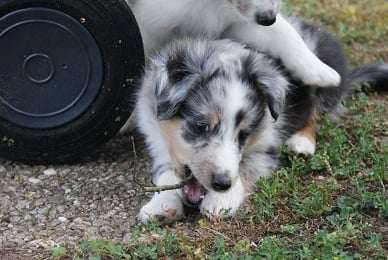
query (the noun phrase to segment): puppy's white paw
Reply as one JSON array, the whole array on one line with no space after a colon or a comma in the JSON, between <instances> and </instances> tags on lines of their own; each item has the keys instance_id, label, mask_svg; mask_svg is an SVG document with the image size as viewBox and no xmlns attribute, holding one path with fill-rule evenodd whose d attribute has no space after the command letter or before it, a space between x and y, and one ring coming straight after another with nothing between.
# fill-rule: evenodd
<instances>
[{"instance_id":1,"label":"puppy's white paw","mask_svg":"<svg viewBox=\"0 0 388 260\"><path fill-rule=\"evenodd\" d=\"M201 213L209 218L218 217L225 217L234 215L244 200L246 194L242 185L240 179L231 189L225 192L221 192L209 191L208 192L202 202L200 207Z\"/></svg>"},{"instance_id":2,"label":"puppy's white paw","mask_svg":"<svg viewBox=\"0 0 388 260\"><path fill-rule=\"evenodd\" d=\"M340 76L335 70L323 63L321 63L320 66L313 67L306 73L308 74L301 75L302 81L306 84L310 86L325 87L336 87L340 84L341 80Z\"/></svg>"},{"instance_id":3,"label":"puppy's white paw","mask_svg":"<svg viewBox=\"0 0 388 260\"><path fill-rule=\"evenodd\" d=\"M315 143L305 136L298 134L294 134L292 137L287 140L286 144L290 150L291 150L298 154L309 155L313 155L315 152Z\"/></svg>"},{"instance_id":4,"label":"puppy's white paw","mask_svg":"<svg viewBox=\"0 0 388 260\"><path fill-rule=\"evenodd\" d=\"M309 86L322 87L337 87L341 82L341 76L333 69L324 63L312 54L309 58L302 55L291 62L289 66L286 66L296 78L300 79L303 83Z\"/></svg>"},{"instance_id":5,"label":"puppy's white paw","mask_svg":"<svg viewBox=\"0 0 388 260\"><path fill-rule=\"evenodd\" d=\"M182 202L176 191L164 191L160 193L156 193L150 201L145 205L141 209L139 215L140 221L144 224L148 224L154 220L158 221L161 225L168 224L172 223L183 218L184 218L184 211Z\"/></svg>"},{"instance_id":6,"label":"puppy's white paw","mask_svg":"<svg viewBox=\"0 0 388 260\"><path fill-rule=\"evenodd\" d=\"M326 88L327 87L337 87L341 82L341 76L333 69L324 63L316 56L311 52L301 52L299 56L295 57L294 55L287 55L282 59L284 64L288 71L296 78L300 80L305 84L309 86Z\"/></svg>"}]
</instances>

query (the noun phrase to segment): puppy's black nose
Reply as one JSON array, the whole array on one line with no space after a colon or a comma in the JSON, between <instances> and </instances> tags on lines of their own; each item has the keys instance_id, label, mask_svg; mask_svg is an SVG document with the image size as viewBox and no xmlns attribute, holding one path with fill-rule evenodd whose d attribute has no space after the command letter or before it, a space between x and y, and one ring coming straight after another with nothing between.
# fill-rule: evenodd
<instances>
[{"instance_id":1,"label":"puppy's black nose","mask_svg":"<svg viewBox=\"0 0 388 260\"><path fill-rule=\"evenodd\" d=\"M264 26L269 26L275 23L276 21L276 15L272 15L270 14L266 15L260 14L260 15L258 14L257 13L255 18L257 23Z\"/></svg>"},{"instance_id":2,"label":"puppy's black nose","mask_svg":"<svg viewBox=\"0 0 388 260\"><path fill-rule=\"evenodd\" d=\"M228 190L231 186L231 181L230 176L229 178L227 174L213 174L212 182L212 186L215 191L224 191Z\"/></svg>"}]
</instances>

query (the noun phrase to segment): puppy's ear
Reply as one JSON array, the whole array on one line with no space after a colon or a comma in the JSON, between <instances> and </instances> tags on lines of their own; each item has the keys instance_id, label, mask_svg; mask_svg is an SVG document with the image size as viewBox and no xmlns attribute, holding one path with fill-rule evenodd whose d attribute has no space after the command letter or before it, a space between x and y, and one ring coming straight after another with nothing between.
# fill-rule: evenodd
<instances>
[{"instance_id":1,"label":"puppy's ear","mask_svg":"<svg viewBox=\"0 0 388 260\"><path fill-rule=\"evenodd\" d=\"M277 120L280 112L285 101L286 94L288 90L289 86L289 82L276 67L271 60L270 60L263 55L258 53L252 53L247 56L245 60L243 60L243 76L249 83L257 88L258 95L263 96L269 108L272 117Z\"/></svg>"},{"instance_id":2,"label":"puppy's ear","mask_svg":"<svg viewBox=\"0 0 388 260\"><path fill-rule=\"evenodd\" d=\"M156 78L156 86L155 90L156 104L156 112L159 120L166 120L170 119L176 115L181 105L190 91L197 83L201 75L182 57L176 56L169 58L159 71Z\"/></svg>"}]
</instances>

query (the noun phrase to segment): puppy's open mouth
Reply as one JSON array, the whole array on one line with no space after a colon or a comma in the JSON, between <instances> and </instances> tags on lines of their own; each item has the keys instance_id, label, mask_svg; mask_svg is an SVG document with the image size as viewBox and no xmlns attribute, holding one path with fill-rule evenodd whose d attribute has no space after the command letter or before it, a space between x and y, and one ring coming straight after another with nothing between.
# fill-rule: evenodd
<instances>
[{"instance_id":1,"label":"puppy's open mouth","mask_svg":"<svg viewBox=\"0 0 388 260\"><path fill-rule=\"evenodd\" d=\"M190 176L190 180L182 187L182 191L184 199L185 204L189 206L193 206L194 207L199 205L205 196L207 191L205 187L193 176L190 169L186 168L185 173L186 176Z\"/></svg>"}]
</instances>

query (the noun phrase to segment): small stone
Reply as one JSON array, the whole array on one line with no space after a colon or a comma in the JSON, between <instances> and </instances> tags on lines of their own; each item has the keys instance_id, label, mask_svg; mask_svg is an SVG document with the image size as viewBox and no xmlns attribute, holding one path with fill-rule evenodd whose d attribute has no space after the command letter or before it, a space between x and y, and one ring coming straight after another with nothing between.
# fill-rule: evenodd
<instances>
[{"instance_id":1,"label":"small stone","mask_svg":"<svg viewBox=\"0 0 388 260\"><path fill-rule=\"evenodd\" d=\"M63 217L60 217L57 219L63 223L67 221L67 218Z\"/></svg>"},{"instance_id":2,"label":"small stone","mask_svg":"<svg viewBox=\"0 0 388 260\"><path fill-rule=\"evenodd\" d=\"M28 221L32 219L32 216L28 214L23 217L24 221Z\"/></svg>"},{"instance_id":3,"label":"small stone","mask_svg":"<svg viewBox=\"0 0 388 260\"><path fill-rule=\"evenodd\" d=\"M37 199L34 204L36 207L40 207L48 202L46 200L45 198L39 198L41 199Z\"/></svg>"},{"instance_id":4,"label":"small stone","mask_svg":"<svg viewBox=\"0 0 388 260\"><path fill-rule=\"evenodd\" d=\"M55 169L51 168L44 170L44 175L48 176L52 176L57 175L57 171Z\"/></svg>"},{"instance_id":5,"label":"small stone","mask_svg":"<svg viewBox=\"0 0 388 260\"><path fill-rule=\"evenodd\" d=\"M14 239L10 239L7 241L16 244L14 245L20 246L24 244L24 241L21 239L16 238Z\"/></svg>"},{"instance_id":6,"label":"small stone","mask_svg":"<svg viewBox=\"0 0 388 260\"><path fill-rule=\"evenodd\" d=\"M9 207L12 203L10 199L7 197L0 197L0 202L1 208L5 208Z\"/></svg>"},{"instance_id":7,"label":"small stone","mask_svg":"<svg viewBox=\"0 0 388 260\"><path fill-rule=\"evenodd\" d=\"M33 177L30 177L28 180L30 183L37 184L41 182L42 181L38 179Z\"/></svg>"},{"instance_id":8,"label":"small stone","mask_svg":"<svg viewBox=\"0 0 388 260\"><path fill-rule=\"evenodd\" d=\"M93 219L92 226L95 227L100 227L108 224L104 221L100 219L95 219L94 221Z\"/></svg>"},{"instance_id":9,"label":"small stone","mask_svg":"<svg viewBox=\"0 0 388 260\"><path fill-rule=\"evenodd\" d=\"M73 220L73 222L77 224L78 224L83 222L82 218L78 217Z\"/></svg>"},{"instance_id":10,"label":"small stone","mask_svg":"<svg viewBox=\"0 0 388 260\"><path fill-rule=\"evenodd\" d=\"M56 208L56 210L60 213L64 213L65 209L66 208L62 205L58 205Z\"/></svg>"}]
</instances>

